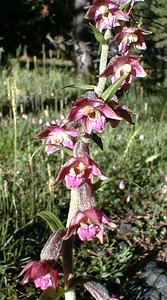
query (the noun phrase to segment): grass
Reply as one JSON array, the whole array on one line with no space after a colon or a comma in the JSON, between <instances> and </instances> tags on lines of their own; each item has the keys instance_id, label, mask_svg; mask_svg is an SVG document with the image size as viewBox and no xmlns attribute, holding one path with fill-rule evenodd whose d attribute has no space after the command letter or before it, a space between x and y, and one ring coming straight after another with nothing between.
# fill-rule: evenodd
<instances>
[{"instance_id":1,"label":"grass","mask_svg":"<svg viewBox=\"0 0 167 300\"><path fill-rule=\"evenodd\" d=\"M58 171L61 164L65 161L66 157L62 151L52 156L47 157L43 150L42 143L33 138L44 126L47 120L54 120L65 114L67 108L81 91L71 88L61 89L62 86L76 82L76 76L73 69L50 67L46 69L38 66L34 69L21 68L16 59L11 65L10 69L2 71L0 95L1 114L0 165L0 187L1 199L0 203L1 219L1 233L0 254L1 258L0 273L0 297L7 300L22 299L34 299L38 297L38 293L30 286L22 287L16 277L24 263L29 259L39 259L40 250L51 233L45 223L35 215L40 211L46 209L52 211L65 223L69 200L69 192L65 190L63 184L52 188L51 183ZM142 87L134 85L130 93L126 98L126 104L130 106L135 113L136 125L131 127L123 121L118 128L114 129L108 126L102 139L104 147L103 153L94 143L91 147L93 159L99 163L103 172L108 178L108 184L104 182L96 192L99 207L120 225L118 233L111 234L106 230L104 246L95 241L88 243L81 243L76 239L75 262L76 275L88 273L101 279L111 290L115 288L123 297L123 292L119 291L128 273L129 268L151 251L166 244L166 227L161 225L167 223L165 196L164 192L167 155L165 149L167 133L167 126L165 122L165 109L163 96L144 96ZM125 189L119 189L119 183L123 179L125 183ZM126 229L126 234L121 233Z\"/></svg>"}]
</instances>

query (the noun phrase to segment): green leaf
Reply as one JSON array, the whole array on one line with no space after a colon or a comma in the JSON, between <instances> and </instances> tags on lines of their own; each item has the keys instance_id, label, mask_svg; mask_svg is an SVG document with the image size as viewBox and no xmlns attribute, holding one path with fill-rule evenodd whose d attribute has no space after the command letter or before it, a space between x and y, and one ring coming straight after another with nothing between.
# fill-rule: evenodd
<instances>
[{"instance_id":1,"label":"green leaf","mask_svg":"<svg viewBox=\"0 0 167 300\"><path fill-rule=\"evenodd\" d=\"M105 90L101 96L105 101L109 98L111 98L117 91L120 86L127 76L128 75L124 75L119 78L111 85Z\"/></svg>"},{"instance_id":2,"label":"green leaf","mask_svg":"<svg viewBox=\"0 0 167 300\"><path fill-rule=\"evenodd\" d=\"M99 180L95 183L93 185L93 190L96 191L98 190L101 191L99 190L103 191L104 186L109 183L113 181L114 181L114 179L109 177L105 180L102 180L104 181Z\"/></svg>"},{"instance_id":3,"label":"green leaf","mask_svg":"<svg viewBox=\"0 0 167 300\"><path fill-rule=\"evenodd\" d=\"M103 145L102 140L99 136L94 133L93 132L91 136L93 141L97 144L99 148L103 151Z\"/></svg>"},{"instance_id":4,"label":"green leaf","mask_svg":"<svg viewBox=\"0 0 167 300\"><path fill-rule=\"evenodd\" d=\"M46 211L42 211L36 215L38 216L45 220L46 221L53 232L57 231L59 229L65 229L64 225L62 223L59 218L55 216L52 212Z\"/></svg>"},{"instance_id":5,"label":"green leaf","mask_svg":"<svg viewBox=\"0 0 167 300\"><path fill-rule=\"evenodd\" d=\"M69 85L65 85L55 91L58 92L60 90L67 88L75 88L87 90L92 90L96 87L94 85L84 84L79 85L71 84L67 84Z\"/></svg>"},{"instance_id":6,"label":"green leaf","mask_svg":"<svg viewBox=\"0 0 167 300\"><path fill-rule=\"evenodd\" d=\"M105 40L103 35L94 25L90 24L92 30L97 41L101 44L108 44L108 41Z\"/></svg>"},{"instance_id":7,"label":"green leaf","mask_svg":"<svg viewBox=\"0 0 167 300\"><path fill-rule=\"evenodd\" d=\"M128 1L124 3L121 5L120 6L120 10L123 10L127 8L131 2L131 0L128 0Z\"/></svg>"},{"instance_id":8,"label":"green leaf","mask_svg":"<svg viewBox=\"0 0 167 300\"><path fill-rule=\"evenodd\" d=\"M54 288L48 288L39 298L39 300L59 300L64 294L64 289L60 288L57 290Z\"/></svg>"},{"instance_id":9,"label":"green leaf","mask_svg":"<svg viewBox=\"0 0 167 300\"><path fill-rule=\"evenodd\" d=\"M78 87L78 85L74 85L75 89L76 88L87 90L94 90L95 86L96 85L92 85L84 84L83 85L79 85Z\"/></svg>"}]
</instances>

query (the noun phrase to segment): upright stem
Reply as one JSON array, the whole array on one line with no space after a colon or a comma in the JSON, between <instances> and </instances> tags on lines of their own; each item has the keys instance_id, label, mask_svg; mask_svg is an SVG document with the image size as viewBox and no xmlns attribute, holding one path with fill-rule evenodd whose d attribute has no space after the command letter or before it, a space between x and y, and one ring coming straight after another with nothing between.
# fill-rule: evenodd
<instances>
[{"instance_id":1,"label":"upright stem","mask_svg":"<svg viewBox=\"0 0 167 300\"><path fill-rule=\"evenodd\" d=\"M107 63L108 54L109 48L109 42L111 35L111 30L107 29L104 35L104 40L105 38L106 42L105 44L102 44L101 54L100 58L99 73L100 74L105 70ZM97 94L99 98L100 97L104 90L106 82L106 77L99 77L99 80L97 85L94 90Z\"/></svg>"},{"instance_id":2,"label":"upright stem","mask_svg":"<svg viewBox=\"0 0 167 300\"><path fill-rule=\"evenodd\" d=\"M76 300L76 296L74 287L74 283L73 266L72 254L73 248L73 244L74 238L72 237L67 240L63 241L63 265L64 277L65 295L65 300Z\"/></svg>"},{"instance_id":3,"label":"upright stem","mask_svg":"<svg viewBox=\"0 0 167 300\"><path fill-rule=\"evenodd\" d=\"M73 237L63 242L63 269L64 273L65 295L65 300L76 300L76 295L75 290L73 270L73 245L74 239ZM75 215L79 209L87 209L95 205L95 201L92 195L90 187L86 184L82 184L81 188L71 190L71 198L69 210L66 227L68 228L70 224L71 220ZM100 74L103 72L106 67L107 63L108 54L109 46L109 41L111 34L110 30L106 30L104 37L106 43L102 45L102 49L101 53L99 70ZM81 141L77 141L73 151L73 157L79 157L85 154L89 154L89 150L88 143L82 139ZM106 78L100 78L97 86L94 91L100 96L104 90L106 82ZM86 196L87 201L86 208L83 200ZM86 96L91 97L91 94Z\"/></svg>"},{"instance_id":4,"label":"upright stem","mask_svg":"<svg viewBox=\"0 0 167 300\"><path fill-rule=\"evenodd\" d=\"M63 244L63 268L64 274L65 294L65 300L76 300L75 287L74 283L73 266L73 246L74 238L72 237L69 239L64 241ZM66 227L68 228L70 224L72 218L74 217L78 210L78 190L76 189L72 189L71 192L71 197L69 210ZM73 156L76 157L82 156L83 154L88 152L88 148L87 144L82 141L78 141L74 147Z\"/></svg>"},{"instance_id":5,"label":"upright stem","mask_svg":"<svg viewBox=\"0 0 167 300\"><path fill-rule=\"evenodd\" d=\"M72 237L69 239L64 241L63 244L63 269L64 275L65 295L65 300L76 300L75 288L74 284L73 265L73 247L74 237ZM78 200L77 191L76 189L72 189L71 192L71 198L69 210L66 227L68 228L70 224L71 220L75 215L78 209Z\"/></svg>"}]
</instances>

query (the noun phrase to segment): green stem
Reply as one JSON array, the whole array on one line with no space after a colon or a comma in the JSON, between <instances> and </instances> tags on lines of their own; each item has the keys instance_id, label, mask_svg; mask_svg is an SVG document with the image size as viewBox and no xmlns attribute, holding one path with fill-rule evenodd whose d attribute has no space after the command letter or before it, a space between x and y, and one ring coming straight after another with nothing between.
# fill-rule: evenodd
<instances>
[{"instance_id":1,"label":"green stem","mask_svg":"<svg viewBox=\"0 0 167 300\"><path fill-rule=\"evenodd\" d=\"M64 274L65 294L65 300L76 300L75 286L74 282L73 267L73 248L74 236L69 239L64 241L63 244L63 270ZM70 224L71 220L76 214L79 208L79 194L80 194L78 189L71 189L71 197L70 204L67 221L66 227L68 228ZM79 157L83 155L84 154L88 154L89 150L88 148L88 144L84 141L81 140L76 142L73 152L73 156L75 157Z\"/></svg>"},{"instance_id":2,"label":"green stem","mask_svg":"<svg viewBox=\"0 0 167 300\"><path fill-rule=\"evenodd\" d=\"M63 268L64 276L65 294L65 300L76 300L75 288L74 284L73 265L73 245L74 239L73 237L69 239L64 241L63 244ZM78 194L76 189L72 189L71 192L71 198L69 210L66 227L68 228L70 224L71 220L75 215L78 210Z\"/></svg>"},{"instance_id":3,"label":"green stem","mask_svg":"<svg viewBox=\"0 0 167 300\"><path fill-rule=\"evenodd\" d=\"M107 65L108 54L109 50L109 40L111 37L111 31L108 29L107 29L104 35L104 40L105 38L106 42L105 44L102 44L101 54L100 58L99 73L100 74L104 71ZM97 94L99 98L103 92L105 88L106 81L106 77L99 77L99 80L97 85L94 90Z\"/></svg>"},{"instance_id":4,"label":"green stem","mask_svg":"<svg viewBox=\"0 0 167 300\"><path fill-rule=\"evenodd\" d=\"M72 252L73 248L73 244L74 238L72 237L63 242L63 267L64 277L65 295L65 300L76 300L76 297L74 283L73 266L73 262L72 258L73 258Z\"/></svg>"}]
</instances>

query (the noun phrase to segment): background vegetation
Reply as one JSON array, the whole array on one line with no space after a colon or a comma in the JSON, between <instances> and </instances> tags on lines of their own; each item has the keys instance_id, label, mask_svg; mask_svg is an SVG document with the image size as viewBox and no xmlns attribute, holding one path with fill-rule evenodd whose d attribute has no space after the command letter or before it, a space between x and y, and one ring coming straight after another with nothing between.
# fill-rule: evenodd
<instances>
[{"instance_id":1,"label":"background vegetation","mask_svg":"<svg viewBox=\"0 0 167 300\"><path fill-rule=\"evenodd\" d=\"M5 300L24 299L36 299L39 295L31 285L22 287L17 278L21 268L29 259L39 259L40 250L48 238L50 231L46 224L37 216L37 212L47 209L52 211L60 216L62 221L65 222L70 192L65 190L63 184L55 187L51 184L57 173L62 162L66 161L66 156L61 151L53 156L47 156L44 152L42 144L33 137L43 128L48 120L54 120L64 116L69 106L84 91L71 87L61 88L76 83L80 85L84 82L89 84L93 82L94 74L90 74L88 78L81 79L72 61L72 51L66 42L71 38L64 27L64 19L68 20L67 24L71 24L71 33L73 29L73 8L71 2L53 1L20 1L17 6L10 0L3 2L0 13L2 35L0 93L0 198L1 230L0 253L0 298ZM164 250L166 244L167 206L167 183L164 176L167 172L167 156L166 152L167 136L166 111L166 39L167 25L165 21L165 1L160 0L155 2L146 1L137 5L138 9L135 13L141 15L142 26L153 31L153 37L148 40L149 48L144 56L148 77L143 81L136 80L127 96L121 94L120 102L128 104L134 113L135 127L122 122L117 129L108 128L103 138L104 146L103 152L92 144L92 153L93 159L98 161L104 174L109 177L109 183L100 187L96 194L100 208L104 209L109 216L119 224L119 231L114 234L108 231L105 237L105 245L101 246L98 242L81 243L76 239L75 268L79 274L91 274L102 279L103 283L111 290L123 298L125 286L138 268L142 266L148 257L157 257L157 253ZM45 38L48 31L54 39L59 34L65 39L54 50ZM91 299L86 293L78 291L78 295L84 299ZM126 183L123 190L118 187L122 179ZM45 4L49 9L41 16ZM61 274L61 261L58 266ZM24 49L28 49L25 57Z\"/></svg>"}]
</instances>

